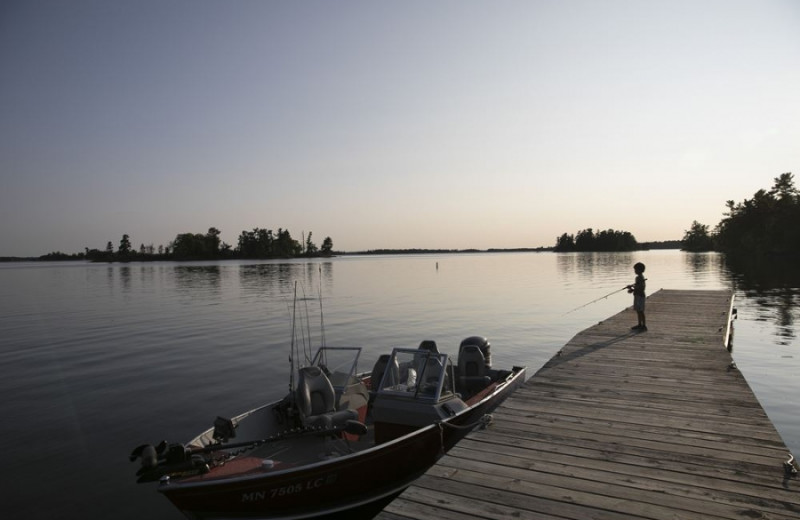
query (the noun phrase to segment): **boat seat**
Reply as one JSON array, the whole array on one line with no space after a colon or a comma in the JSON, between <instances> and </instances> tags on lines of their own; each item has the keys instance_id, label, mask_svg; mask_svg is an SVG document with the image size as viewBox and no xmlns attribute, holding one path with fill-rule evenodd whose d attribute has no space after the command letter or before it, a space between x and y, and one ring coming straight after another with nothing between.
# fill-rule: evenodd
<instances>
[{"instance_id":1,"label":"boat seat","mask_svg":"<svg viewBox=\"0 0 800 520\"><path fill-rule=\"evenodd\" d=\"M435 354L439 353L436 342L432 340L423 340L418 347L419 354L415 355L412 367L421 378L422 373L429 358L428 352ZM426 372L430 373L430 369ZM425 381L424 377L421 381Z\"/></svg>"},{"instance_id":2,"label":"boat seat","mask_svg":"<svg viewBox=\"0 0 800 520\"><path fill-rule=\"evenodd\" d=\"M371 373L371 389L373 394L377 392L380 386L386 372L391 358L391 354L382 354L376 362ZM399 381L399 367L396 360L395 360L390 370L389 375L391 379L387 381L387 385L396 385Z\"/></svg>"},{"instance_id":3,"label":"boat seat","mask_svg":"<svg viewBox=\"0 0 800 520\"><path fill-rule=\"evenodd\" d=\"M438 358L430 358L420 367L421 371L419 382L420 391L425 394L430 394L434 393L439 381L439 378L442 372L443 366L441 362Z\"/></svg>"},{"instance_id":4,"label":"boat seat","mask_svg":"<svg viewBox=\"0 0 800 520\"><path fill-rule=\"evenodd\" d=\"M420 350L426 350L438 354L439 352L436 342L432 340L423 340L420 344L418 348Z\"/></svg>"},{"instance_id":5,"label":"boat seat","mask_svg":"<svg viewBox=\"0 0 800 520\"><path fill-rule=\"evenodd\" d=\"M487 373L484 355L478 346L472 345L464 345L461 349L458 359L458 378L459 388L469 391L472 391L483 387L489 384L491 380Z\"/></svg>"},{"instance_id":6,"label":"boat seat","mask_svg":"<svg viewBox=\"0 0 800 520\"><path fill-rule=\"evenodd\" d=\"M332 384L323 371L318 366L308 366L300 369L295 395L297 408L300 414L303 426L311 428L320 428L324 429L343 428L349 420L358 420L358 414L356 410L348 409L337 411L335 407L336 397Z\"/></svg>"}]
</instances>

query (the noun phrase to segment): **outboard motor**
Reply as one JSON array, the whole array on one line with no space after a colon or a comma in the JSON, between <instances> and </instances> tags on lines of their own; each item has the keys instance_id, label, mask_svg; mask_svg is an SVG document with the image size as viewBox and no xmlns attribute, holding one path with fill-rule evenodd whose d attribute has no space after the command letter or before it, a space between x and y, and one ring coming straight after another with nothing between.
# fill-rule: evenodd
<instances>
[{"instance_id":1,"label":"outboard motor","mask_svg":"<svg viewBox=\"0 0 800 520\"><path fill-rule=\"evenodd\" d=\"M491 346L487 338L479 336L473 336L467 338L462 341L459 347L459 356L464 346L469 345L473 345L478 347L483 355L484 355L486 368L491 368L492 364L491 359Z\"/></svg>"}]
</instances>

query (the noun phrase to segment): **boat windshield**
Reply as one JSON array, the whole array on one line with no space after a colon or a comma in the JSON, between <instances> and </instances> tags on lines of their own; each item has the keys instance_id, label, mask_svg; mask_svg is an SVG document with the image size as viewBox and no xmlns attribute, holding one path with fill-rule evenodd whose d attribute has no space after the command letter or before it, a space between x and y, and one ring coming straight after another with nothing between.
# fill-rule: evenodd
<instances>
[{"instance_id":1,"label":"boat windshield","mask_svg":"<svg viewBox=\"0 0 800 520\"><path fill-rule=\"evenodd\" d=\"M326 374L337 393L341 394L347 385L352 384L356 378L357 372L357 364L361 351L361 347L321 347L316 354L312 362L312 365L321 367Z\"/></svg>"},{"instance_id":2,"label":"boat windshield","mask_svg":"<svg viewBox=\"0 0 800 520\"><path fill-rule=\"evenodd\" d=\"M437 400L441 397L453 394L452 381L452 367L446 354L432 352L425 350L395 348L379 386L378 393L385 395L390 395Z\"/></svg>"}]
</instances>

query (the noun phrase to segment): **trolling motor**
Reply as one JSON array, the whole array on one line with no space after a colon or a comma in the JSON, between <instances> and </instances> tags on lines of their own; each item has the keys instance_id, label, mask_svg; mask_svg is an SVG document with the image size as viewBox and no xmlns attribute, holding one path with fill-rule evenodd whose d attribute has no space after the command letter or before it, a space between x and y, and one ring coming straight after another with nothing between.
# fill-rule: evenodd
<instances>
[{"instance_id":1,"label":"trolling motor","mask_svg":"<svg viewBox=\"0 0 800 520\"><path fill-rule=\"evenodd\" d=\"M289 437L296 437L310 435L333 435L343 432L358 436L365 435L368 427L356 420L347 420L344 425L332 428L314 428L292 429L268 438L227 444L228 439L235 437L235 424L230 420L218 416L214 423L213 436L215 443L202 447L187 447L179 443L168 443L162 440L158 445L144 444L136 447L128 457L131 462L141 458L141 465L136 474L138 476L137 483L159 481L168 482L168 476L178 473L184 475L204 474L210 471L209 462L203 455L220 451L241 448L250 448Z\"/></svg>"},{"instance_id":2,"label":"trolling motor","mask_svg":"<svg viewBox=\"0 0 800 520\"><path fill-rule=\"evenodd\" d=\"M131 453L128 459L132 462L141 457L141 466L136 474L138 476L137 483L157 481L164 475L177 472L199 474L207 473L210 469L206 461L201 455L197 455L180 443L169 443L163 441L156 445L144 444L136 447Z\"/></svg>"},{"instance_id":3,"label":"trolling motor","mask_svg":"<svg viewBox=\"0 0 800 520\"><path fill-rule=\"evenodd\" d=\"M132 462L139 458L141 459L141 465L137 473L139 483L159 480L162 476L172 473L187 473L202 474L207 473L210 469L206 460L196 449L191 449L179 443L167 443L167 441L162 441L155 446L147 443L136 447L131 453L128 459ZM217 444L227 443L229 439L236 437L235 426L232 420L218 416L214 422L213 438Z\"/></svg>"}]
</instances>

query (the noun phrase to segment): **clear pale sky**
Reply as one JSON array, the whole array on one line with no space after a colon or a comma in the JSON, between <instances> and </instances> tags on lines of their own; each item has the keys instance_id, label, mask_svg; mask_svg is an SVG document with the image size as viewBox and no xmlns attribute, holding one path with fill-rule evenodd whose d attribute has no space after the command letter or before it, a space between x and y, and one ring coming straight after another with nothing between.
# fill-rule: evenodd
<instances>
[{"instance_id":1,"label":"clear pale sky","mask_svg":"<svg viewBox=\"0 0 800 520\"><path fill-rule=\"evenodd\" d=\"M800 0L643 1L222 1L4 0L0 5L0 256L22 256L116 246L126 232L134 245L167 245L177 234L219 228L224 241L235 246L241 230L288 228L296 240L310 230L317 245L330 235L337 250L352 251L379 248L502 248L552 246L559 234L587 228L631 231L639 241L680 239L694 219L714 227L724 215L726 200L741 201L789 170L800 179Z\"/></svg>"}]
</instances>

